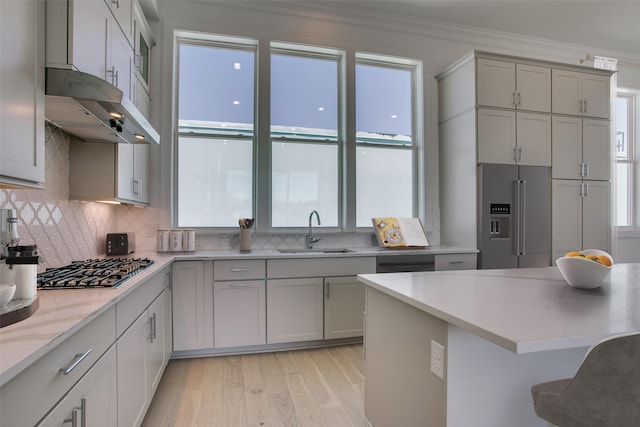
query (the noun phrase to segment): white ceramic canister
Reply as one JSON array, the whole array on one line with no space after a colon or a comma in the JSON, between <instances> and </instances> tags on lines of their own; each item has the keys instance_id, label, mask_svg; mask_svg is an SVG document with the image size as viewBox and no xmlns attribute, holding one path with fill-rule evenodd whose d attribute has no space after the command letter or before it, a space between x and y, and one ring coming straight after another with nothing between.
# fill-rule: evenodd
<instances>
[{"instance_id":1,"label":"white ceramic canister","mask_svg":"<svg viewBox=\"0 0 640 427\"><path fill-rule=\"evenodd\" d=\"M158 230L157 235L157 252L168 252L170 247L170 231L168 230Z\"/></svg>"},{"instance_id":2,"label":"white ceramic canister","mask_svg":"<svg viewBox=\"0 0 640 427\"><path fill-rule=\"evenodd\" d=\"M13 299L25 299L27 300L35 298L37 291L37 271L38 265L34 264L18 264L13 266L13 270L15 271L15 278L16 290Z\"/></svg>"},{"instance_id":3,"label":"white ceramic canister","mask_svg":"<svg viewBox=\"0 0 640 427\"><path fill-rule=\"evenodd\" d=\"M183 230L172 229L170 232L169 250L172 252L181 252L183 249Z\"/></svg>"},{"instance_id":4,"label":"white ceramic canister","mask_svg":"<svg viewBox=\"0 0 640 427\"><path fill-rule=\"evenodd\" d=\"M183 232L183 241L182 250L185 251L195 251L195 230L193 229L184 229Z\"/></svg>"}]
</instances>

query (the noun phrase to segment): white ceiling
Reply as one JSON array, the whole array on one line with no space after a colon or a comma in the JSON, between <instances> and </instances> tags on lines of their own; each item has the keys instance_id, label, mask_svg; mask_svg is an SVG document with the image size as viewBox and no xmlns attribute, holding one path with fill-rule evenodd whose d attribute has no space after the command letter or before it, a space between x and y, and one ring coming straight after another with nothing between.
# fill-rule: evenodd
<instances>
[{"instance_id":1,"label":"white ceiling","mask_svg":"<svg viewBox=\"0 0 640 427\"><path fill-rule=\"evenodd\" d=\"M339 3L364 6L369 10L467 26L601 48L601 52L589 52L590 54L606 56L607 51L616 51L629 52L635 56L640 55L640 0L511 0L415 0L411 1L399 0L376 1L366 0L344 0Z\"/></svg>"}]
</instances>

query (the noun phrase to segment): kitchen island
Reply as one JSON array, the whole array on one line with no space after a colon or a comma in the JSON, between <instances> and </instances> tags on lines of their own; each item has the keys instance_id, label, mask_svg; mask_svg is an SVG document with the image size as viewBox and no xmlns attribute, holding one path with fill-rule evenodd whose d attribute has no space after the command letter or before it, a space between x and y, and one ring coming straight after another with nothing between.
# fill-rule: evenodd
<instances>
[{"instance_id":1,"label":"kitchen island","mask_svg":"<svg viewBox=\"0 0 640 427\"><path fill-rule=\"evenodd\" d=\"M601 339L614 334L640 330L640 264L616 264L603 286L590 290L571 288L565 281L556 267L522 269L378 274L359 275L358 279L367 286L365 342L365 414L374 427L423 425L433 427L530 427L548 425L533 412L530 389L536 383L573 376L590 346ZM432 341L443 346L439 358L434 359ZM439 362L443 379L431 372L431 364Z\"/></svg>"}]
</instances>

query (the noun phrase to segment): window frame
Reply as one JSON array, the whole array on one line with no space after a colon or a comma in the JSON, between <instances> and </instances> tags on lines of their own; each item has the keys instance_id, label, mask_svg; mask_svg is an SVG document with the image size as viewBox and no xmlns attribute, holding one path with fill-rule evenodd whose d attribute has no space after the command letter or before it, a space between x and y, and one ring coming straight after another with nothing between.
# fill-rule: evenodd
<instances>
[{"instance_id":1,"label":"window frame","mask_svg":"<svg viewBox=\"0 0 640 427\"><path fill-rule=\"evenodd\" d=\"M618 164L625 164L629 165L628 195L627 212L630 224L626 225L617 225L617 214L613 216L616 220L615 226L620 230L637 229L640 224L640 185L638 173L639 161L637 153L640 148L638 138L637 130L640 117L640 91L618 88L616 92L616 98L626 98L628 101L628 114L627 118L629 139L628 144L628 159L618 159L614 146L614 162L616 172ZM617 186L614 186L615 196L616 202L619 197L617 193ZM615 135L616 131L614 125L614 144L615 146ZM616 212L618 208L618 204L616 203ZM615 179L618 180L617 174Z\"/></svg>"},{"instance_id":2,"label":"window frame","mask_svg":"<svg viewBox=\"0 0 640 427\"><path fill-rule=\"evenodd\" d=\"M273 54L305 58L336 61L337 69L337 133L335 139L331 139L312 137L306 137L299 135L272 137L271 120L271 96L267 101L269 107L268 118L268 127L265 132L268 143L268 165L264 166L268 171L269 178L267 215L257 223L262 224L261 228L272 234L298 233L307 231L307 227L293 226L277 227L273 226L272 210L273 206L273 187L272 148L274 142L299 144L332 145L337 147L337 168L338 174L337 203L338 207L337 218L337 225L333 227L313 225L321 233L337 233L344 232L345 189L344 156L344 150L346 138L344 122L345 118L344 110L345 102L344 88L346 84L345 71L346 52L341 49L276 41L272 41L268 49L269 79L269 89L271 89L271 59ZM319 206L317 209L322 219L322 210Z\"/></svg>"},{"instance_id":3,"label":"window frame","mask_svg":"<svg viewBox=\"0 0 640 427\"><path fill-rule=\"evenodd\" d=\"M257 168L258 132L257 113L258 57L259 53L258 46L258 40L248 38L211 34L197 33L186 31L176 31L174 46L174 85L173 90L174 112L174 144L172 148L172 156L173 176L172 183L173 193L171 199L172 227L179 227L179 168L179 145L181 136L197 138L207 138L231 140L252 140L252 186L251 203L252 217L256 216L257 206L256 202L257 183L256 174ZM253 130L251 134L230 134L226 132L180 132L179 114L180 48L184 45L199 46L247 51L254 53L254 67L253 76L254 84L253 107ZM190 227L206 233L212 233L236 231L235 227L220 226L198 227Z\"/></svg>"},{"instance_id":4,"label":"window frame","mask_svg":"<svg viewBox=\"0 0 640 427\"><path fill-rule=\"evenodd\" d=\"M335 142L314 138L291 138L290 142L337 144L338 196L338 215L336 227L318 227L318 234L370 233L370 227L356 227L356 182L355 165L357 148L355 118L355 64L359 63L412 70L411 94L412 100L412 143L410 148L396 145L389 148L411 149L413 185L412 204L415 217L422 217L426 207L426 184L424 180L427 161L424 157L424 137L423 65L421 60L361 52L352 50L260 39L178 30L174 30L174 83L172 89L173 98L171 162L172 166L171 223L174 228L178 226L178 144L180 135L227 139L252 139L253 184L252 207L256 232L265 235L283 235L305 233L308 227L272 227L272 199L271 166L272 146L270 113L271 109L271 53L326 59L337 59L338 70L337 135ZM253 135L231 135L225 132L197 133L181 133L179 126L179 86L180 70L179 51L183 44L198 45L254 51L254 84ZM226 234L237 231L237 227L197 227L204 234ZM276 141L284 141L279 137Z\"/></svg>"},{"instance_id":5,"label":"window frame","mask_svg":"<svg viewBox=\"0 0 640 427\"><path fill-rule=\"evenodd\" d=\"M422 62L418 60L361 52L356 52L354 60L356 65L360 64L371 66L376 66L409 71L411 72L411 146L404 145L358 142L354 127L354 150L353 159L355 167L356 156L355 152L359 146L381 147L411 151L412 161L412 176L413 188L412 195L413 217L421 217L422 210L421 205L425 199L424 190L424 160L419 157L423 151L424 137L422 129L421 113L423 109L423 104L421 87L422 75ZM357 195L354 194L353 219L354 228L358 231L370 231L370 226L357 226L357 206L355 206ZM356 77L354 71L354 88L356 83ZM354 177L354 192L357 185ZM354 109L356 107L354 96Z\"/></svg>"}]
</instances>

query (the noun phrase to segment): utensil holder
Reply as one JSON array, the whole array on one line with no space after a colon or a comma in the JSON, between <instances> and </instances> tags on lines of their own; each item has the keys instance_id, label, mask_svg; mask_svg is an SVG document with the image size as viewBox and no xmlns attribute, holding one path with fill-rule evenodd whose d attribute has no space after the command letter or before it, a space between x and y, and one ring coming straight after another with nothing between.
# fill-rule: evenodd
<instances>
[{"instance_id":1,"label":"utensil holder","mask_svg":"<svg viewBox=\"0 0 640 427\"><path fill-rule=\"evenodd\" d=\"M239 242L239 250L242 251L251 251L251 229L240 229Z\"/></svg>"}]
</instances>

